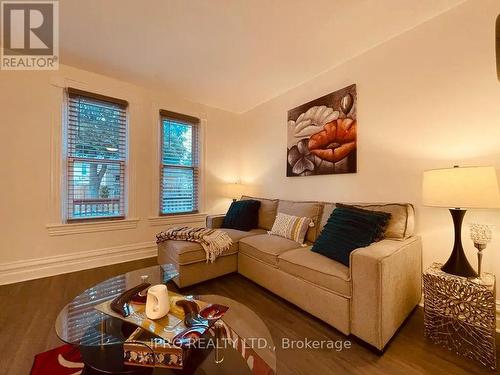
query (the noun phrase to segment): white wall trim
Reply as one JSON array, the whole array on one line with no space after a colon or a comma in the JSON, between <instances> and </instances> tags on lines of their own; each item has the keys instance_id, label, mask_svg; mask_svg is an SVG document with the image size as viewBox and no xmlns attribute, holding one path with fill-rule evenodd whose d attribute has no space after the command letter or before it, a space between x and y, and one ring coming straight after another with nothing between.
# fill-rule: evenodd
<instances>
[{"instance_id":1,"label":"white wall trim","mask_svg":"<svg viewBox=\"0 0 500 375\"><path fill-rule=\"evenodd\" d=\"M51 91L54 92L54 98L53 107L50 113L51 118L50 137L50 157L49 202L49 222L59 222L63 216L64 206L62 197L64 193L66 167L63 158L64 150L63 152L64 123L63 118L65 114L66 106L66 99L64 90L60 84L64 85L64 79L58 79L52 76L51 81Z\"/></svg>"},{"instance_id":2,"label":"white wall trim","mask_svg":"<svg viewBox=\"0 0 500 375\"><path fill-rule=\"evenodd\" d=\"M46 227L50 236L61 236L75 234L97 232L117 230L133 229L137 228L139 220L138 218L129 218L131 219L98 221L88 222L71 223L63 224L48 224Z\"/></svg>"},{"instance_id":3,"label":"white wall trim","mask_svg":"<svg viewBox=\"0 0 500 375\"><path fill-rule=\"evenodd\" d=\"M186 223L198 223L201 225L205 225L206 219L207 214L203 213L199 213L195 214L180 215L149 217L148 219L150 226L161 226L179 224L186 225Z\"/></svg>"},{"instance_id":4,"label":"white wall trim","mask_svg":"<svg viewBox=\"0 0 500 375\"><path fill-rule=\"evenodd\" d=\"M157 256L157 248L155 242L145 242L80 252L66 255L59 255L22 261L11 262L0 264L0 285L8 284L18 282L62 274L119 263Z\"/></svg>"}]
</instances>

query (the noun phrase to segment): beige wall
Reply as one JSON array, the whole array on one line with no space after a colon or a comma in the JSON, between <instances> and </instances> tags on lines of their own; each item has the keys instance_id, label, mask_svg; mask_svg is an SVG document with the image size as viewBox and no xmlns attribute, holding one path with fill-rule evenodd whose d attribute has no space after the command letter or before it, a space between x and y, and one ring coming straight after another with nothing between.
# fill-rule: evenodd
<instances>
[{"instance_id":1,"label":"beige wall","mask_svg":"<svg viewBox=\"0 0 500 375\"><path fill-rule=\"evenodd\" d=\"M483 0L468 2L337 67L306 83L246 113L243 118L245 133L242 154L242 179L255 194L272 197L334 201L402 201L415 203L418 214L418 230L423 237L425 266L435 261L445 261L452 247L452 221L446 209L421 207L421 175L424 170L455 165L494 165L500 174L500 83L496 80L494 47L495 19L500 12L500 2ZM286 110L356 82L358 94L358 174L286 178ZM494 240L484 253L485 271L492 271L500 276L500 210L469 210L464 222L480 222L496 224ZM469 258L475 267L475 252L465 227L464 242Z\"/></svg>"},{"instance_id":2,"label":"beige wall","mask_svg":"<svg viewBox=\"0 0 500 375\"><path fill-rule=\"evenodd\" d=\"M227 207L228 199L220 196L218 187L222 181L236 178L238 165L235 146L237 115L171 97L166 93L153 92L124 82L65 66L56 72L12 72L0 71L0 154L2 162L0 168L0 277L16 261L52 257L58 255L70 255L95 249L109 249L136 244L151 243L162 226L152 226L149 218L158 215L158 133L159 126L158 109L161 108L201 117L205 142L205 188L203 196L203 212L219 212ZM138 219L137 228L57 236L50 236L46 225L61 222L60 213L60 152L61 112L64 86L71 86L129 100L129 128L130 136L128 172L129 182L129 217ZM24 265L15 263L15 267Z\"/></svg>"}]
</instances>

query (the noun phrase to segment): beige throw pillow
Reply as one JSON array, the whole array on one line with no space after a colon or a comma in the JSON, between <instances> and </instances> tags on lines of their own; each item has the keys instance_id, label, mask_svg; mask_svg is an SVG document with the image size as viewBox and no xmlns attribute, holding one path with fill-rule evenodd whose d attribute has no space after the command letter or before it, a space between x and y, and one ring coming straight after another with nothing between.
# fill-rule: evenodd
<instances>
[{"instance_id":1,"label":"beige throw pillow","mask_svg":"<svg viewBox=\"0 0 500 375\"><path fill-rule=\"evenodd\" d=\"M279 212L277 215L271 230L268 233L286 238L297 242L303 244L306 233L310 226L314 226L313 222L310 218L306 217L301 217L289 215Z\"/></svg>"}]
</instances>

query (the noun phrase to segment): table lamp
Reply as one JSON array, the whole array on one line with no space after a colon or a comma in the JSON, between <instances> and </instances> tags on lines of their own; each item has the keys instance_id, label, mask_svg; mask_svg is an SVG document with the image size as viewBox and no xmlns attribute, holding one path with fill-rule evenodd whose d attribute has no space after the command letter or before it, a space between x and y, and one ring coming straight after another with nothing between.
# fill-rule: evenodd
<instances>
[{"instance_id":1,"label":"table lamp","mask_svg":"<svg viewBox=\"0 0 500 375\"><path fill-rule=\"evenodd\" d=\"M468 262L462 246L461 231L463 219L466 212L465 208L500 208L500 195L495 167L460 167L456 166L452 168L425 171L423 177L423 202L425 206L449 208L453 220L455 233L453 250L448 260L441 269L445 272L463 277L476 277L477 274Z\"/></svg>"},{"instance_id":2,"label":"table lamp","mask_svg":"<svg viewBox=\"0 0 500 375\"><path fill-rule=\"evenodd\" d=\"M239 182L234 182L232 183L228 183L226 187L227 189L227 196L231 198L232 198L233 202L238 200L241 196L243 193L243 185Z\"/></svg>"}]
</instances>

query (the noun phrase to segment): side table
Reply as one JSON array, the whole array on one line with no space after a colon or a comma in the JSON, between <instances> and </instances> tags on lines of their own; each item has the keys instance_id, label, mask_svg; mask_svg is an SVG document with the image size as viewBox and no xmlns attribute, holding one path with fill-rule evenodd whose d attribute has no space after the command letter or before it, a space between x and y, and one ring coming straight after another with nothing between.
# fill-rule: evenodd
<instances>
[{"instance_id":1,"label":"side table","mask_svg":"<svg viewBox=\"0 0 500 375\"><path fill-rule=\"evenodd\" d=\"M495 292L496 284L495 276L484 272L480 283L464 277L457 276L443 272L439 263L435 263L423 273L424 295L424 334L432 342L440 345L458 354L479 362L492 370L496 370L496 346L495 342L496 320Z\"/></svg>"}]
</instances>

